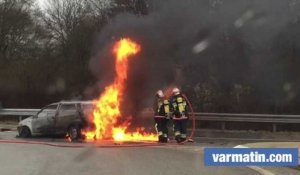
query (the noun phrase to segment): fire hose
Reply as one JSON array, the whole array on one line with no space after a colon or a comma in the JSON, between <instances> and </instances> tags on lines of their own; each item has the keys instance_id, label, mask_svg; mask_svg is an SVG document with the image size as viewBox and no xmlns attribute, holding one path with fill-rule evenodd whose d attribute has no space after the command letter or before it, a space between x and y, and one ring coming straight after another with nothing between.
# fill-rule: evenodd
<instances>
[{"instance_id":1,"label":"fire hose","mask_svg":"<svg viewBox=\"0 0 300 175\"><path fill-rule=\"evenodd\" d=\"M70 148L83 148L88 147L87 145L83 144L73 144L75 143L69 144L62 144L45 142L35 141L16 140L0 140L0 143L15 144L22 144L39 145L43 145L55 147ZM140 147L158 146L162 146L166 144L153 143L147 142L144 143L138 142L135 144L115 144L117 143L105 145L104 144L100 145L95 144L91 145L97 148L114 148L118 147L121 148Z\"/></svg>"},{"instance_id":2,"label":"fire hose","mask_svg":"<svg viewBox=\"0 0 300 175\"><path fill-rule=\"evenodd\" d=\"M182 95L188 104L191 114L192 118L192 128L191 133L187 139L184 141L180 143L183 144L189 141L190 140L192 140L194 135L195 129L195 125L196 123L195 118L195 114L192 106L189 100L186 96L187 95L182 94Z\"/></svg>"}]
</instances>

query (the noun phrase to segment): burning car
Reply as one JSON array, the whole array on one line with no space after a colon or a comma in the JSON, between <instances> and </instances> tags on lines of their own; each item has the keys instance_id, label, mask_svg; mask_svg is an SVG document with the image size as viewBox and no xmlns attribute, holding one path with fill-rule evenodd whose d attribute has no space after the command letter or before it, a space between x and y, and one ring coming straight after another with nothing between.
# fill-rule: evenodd
<instances>
[{"instance_id":1,"label":"burning car","mask_svg":"<svg viewBox=\"0 0 300 175\"><path fill-rule=\"evenodd\" d=\"M45 135L68 135L71 140L75 140L81 138L81 130L85 128L94 126L88 121L92 121L89 119L93 110L95 103L91 101L71 101L69 102L61 102L55 103L48 105L43 108L35 115L25 119L20 122L18 126L18 131L19 137L25 138L27 137Z\"/></svg>"},{"instance_id":2,"label":"burning car","mask_svg":"<svg viewBox=\"0 0 300 175\"><path fill-rule=\"evenodd\" d=\"M114 80L111 84L107 85L96 101L90 102L63 102L51 104L44 108L36 115L21 121L18 129L20 137L28 137L32 135L51 134L67 134L71 140L76 140L82 136L86 141L107 140L113 140L118 142L131 141L154 141L158 139L156 133L146 132L144 127L135 128L135 130L131 131L129 129L131 122L131 116L126 116L122 115L121 104L124 98L124 94L128 74L128 60L141 51L141 46L137 43L129 38L122 38L113 45L112 51L115 57L115 70L116 74Z\"/></svg>"}]
</instances>

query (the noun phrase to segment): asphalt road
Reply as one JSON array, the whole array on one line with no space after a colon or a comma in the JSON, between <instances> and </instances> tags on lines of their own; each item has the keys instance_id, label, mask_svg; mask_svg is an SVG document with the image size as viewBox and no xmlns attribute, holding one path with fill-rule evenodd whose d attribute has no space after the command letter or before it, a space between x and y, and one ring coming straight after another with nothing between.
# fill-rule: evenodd
<instances>
[{"instance_id":1,"label":"asphalt road","mask_svg":"<svg viewBox=\"0 0 300 175\"><path fill-rule=\"evenodd\" d=\"M98 174L105 175L171 175L233 175L255 175L260 173L247 167L204 167L203 162L203 148L209 146L222 146L211 143L198 143L178 146L174 145L161 146L157 147L144 147L122 148L98 148L94 147L90 144L83 148L65 148L42 145L19 144L7 143L0 143L0 174L3 175L65 175L94 175ZM12 136L16 133L0 133L0 139L16 139ZM46 139L45 141L51 141Z\"/></svg>"}]
</instances>

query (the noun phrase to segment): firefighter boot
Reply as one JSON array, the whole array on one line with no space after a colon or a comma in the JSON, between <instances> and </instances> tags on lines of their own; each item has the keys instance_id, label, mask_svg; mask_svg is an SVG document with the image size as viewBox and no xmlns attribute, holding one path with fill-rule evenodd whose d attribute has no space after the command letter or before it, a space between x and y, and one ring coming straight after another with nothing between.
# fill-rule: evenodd
<instances>
[{"instance_id":1,"label":"firefighter boot","mask_svg":"<svg viewBox=\"0 0 300 175\"><path fill-rule=\"evenodd\" d=\"M164 138L163 135L159 135L158 138L158 142L163 143L164 142Z\"/></svg>"},{"instance_id":2,"label":"firefighter boot","mask_svg":"<svg viewBox=\"0 0 300 175\"><path fill-rule=\"evenodd\" d=\"M163 143L167 143L168 142L168 138L167 134L163 134L163 140L162 141Z\"/></svg>"},{"instance_id":3,"label":"firefighter boot","mask_svg":"<svg viewBox=\"0 0 300 175\"><path fill-rule=\"evenodd\" d=\"M175 140L178 142L176 143L180 143L181 142L181 138L180 135L176 135L178 136L175 136Z\"/></svg>"},{"instance_id":4,"label":"firefighter boot","mask_svg":"<svg viewBox=\"0 0 300 175\"><path fill-rule=\"evenodd\" d=\"M175 134L175 139L177 142L178 143L182 142L181 141L181 136L180 131L175 131L174 136Z\"/></svg>"},{"instance_id":5,"label":"firefighter boot","mask_svg":"<svg viewBox=\"0 0 300 175\"><path fill-rule=\"evenodd\" d=\"M180 142L185 142L186 140L186 134L181 134Z\"/></svg>"}]
</instances>

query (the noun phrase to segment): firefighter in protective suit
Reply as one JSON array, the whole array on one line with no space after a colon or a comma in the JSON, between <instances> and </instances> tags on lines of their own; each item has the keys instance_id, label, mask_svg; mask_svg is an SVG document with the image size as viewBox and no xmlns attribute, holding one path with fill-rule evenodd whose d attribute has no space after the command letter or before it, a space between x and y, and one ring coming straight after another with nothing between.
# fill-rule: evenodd
<instances>
[{"instance_id":1,"label":"firefighter in protective suit","mask_svg":"<svg viewBox=\"0 0 300 175\"><path fill-rule=\"evenodd\" d=\"M187 131L188 113L188 108L187 103L183 95L181 94L179 89L178 88L174 88L173 91L173 95L170 100L171 105L171 109L173 113L173 118L174 130L175 140L179 143L185 141L187 138Z\"/></svg>"},{"instance_id":2,"label":"firefighter in protective suit","mask_svg":"<svg viewBox=\"0 0 300 175\"><path fill-rule=\"evenodd\" d=\"M158 90L156 94L156 100L154 106L155 116L154 114L155 125L158 135L158 141L162 143L164 143L168 142L168 129L167 125L170 118L170 105L169 100L166 99L164 95L162 90Z\"/></svg>"}]
</instances>

